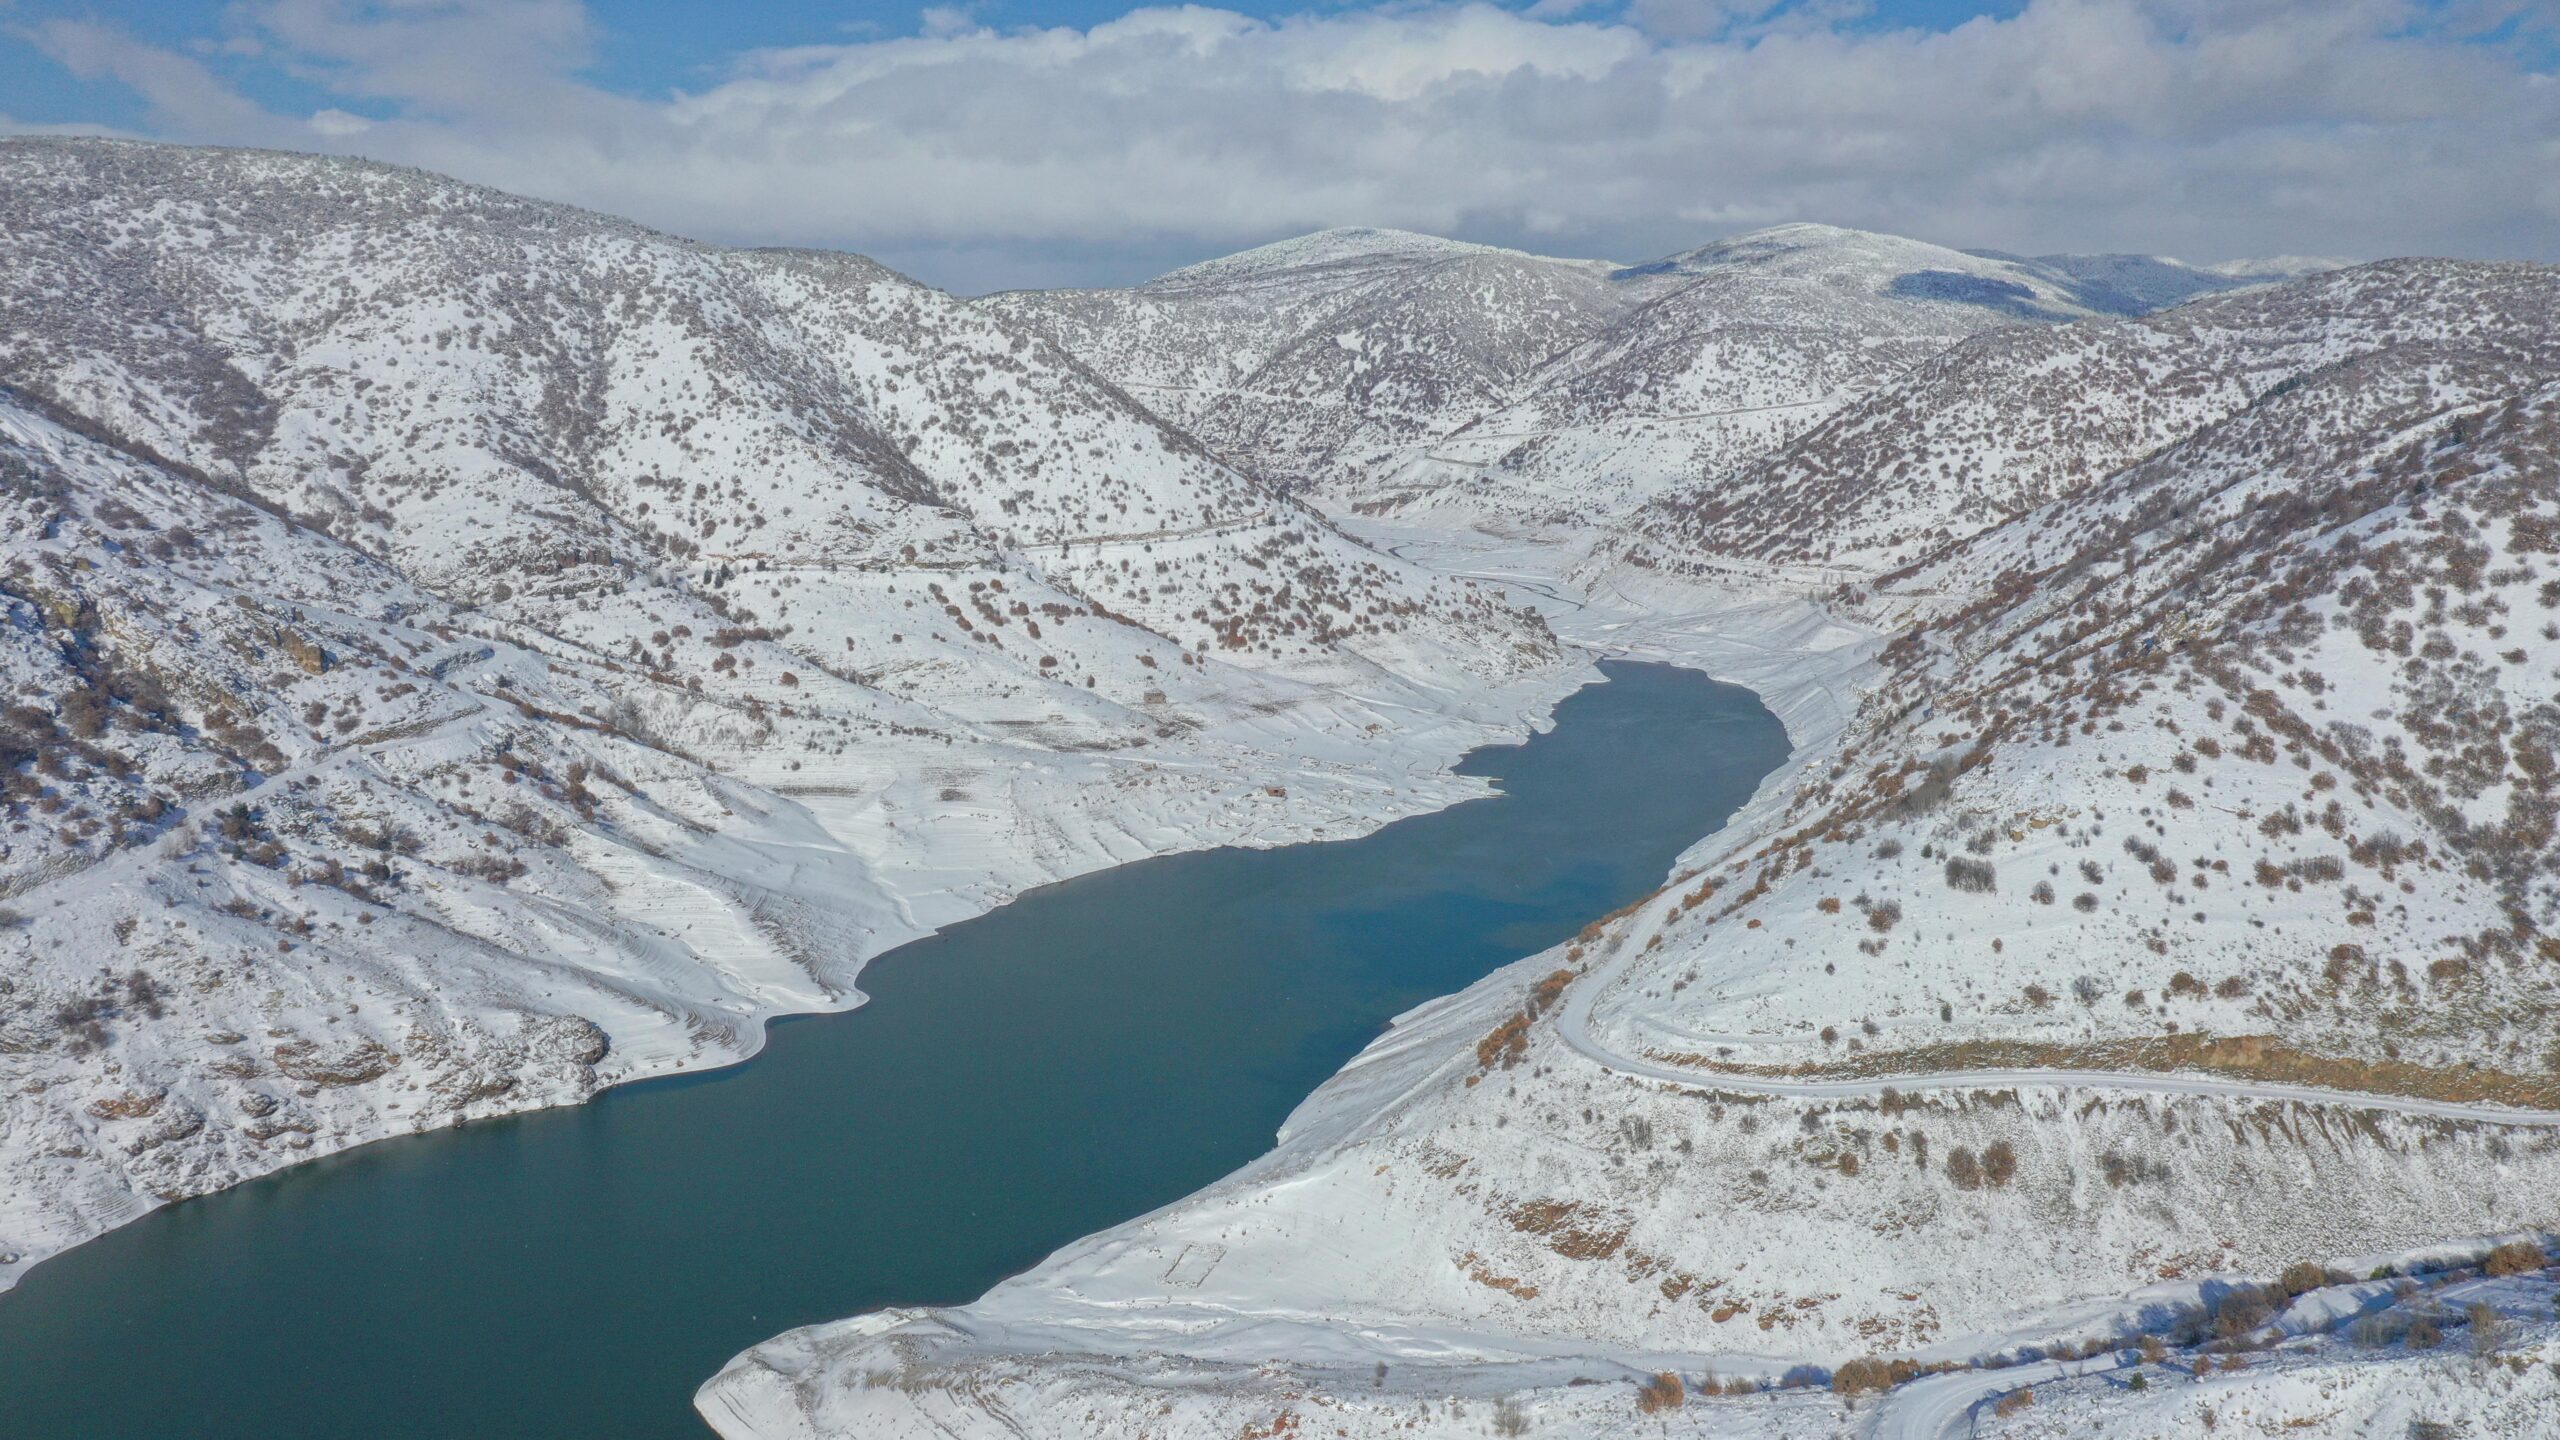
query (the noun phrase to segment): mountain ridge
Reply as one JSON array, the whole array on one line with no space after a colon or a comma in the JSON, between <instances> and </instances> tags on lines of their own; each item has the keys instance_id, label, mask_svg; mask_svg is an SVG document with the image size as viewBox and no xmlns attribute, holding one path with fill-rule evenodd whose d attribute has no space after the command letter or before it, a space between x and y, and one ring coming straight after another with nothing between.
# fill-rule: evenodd
<instances>
[{"instance_id":1,"label":"mountain ridge","mask_svg":"<svg viewBox=\"0 0 2560 1440\"><path fill-rule=\"evenodd\" d=\"M392 1133L585 1097L604 1084L742 1058L771 1014L850 1006L865 957L1030 886L1148 852L1344 832L1479 790L1445 768L1472 745L1528 724L1577 672L1535 617L1355 542L1037 339L857 256L724 250L394 167L311 157L66 141L0 141L0 386L12 511L3 554L15 787L0 880L19 899L0 1061L22 1101L1 1131L0 1278L139 1209ZM279 1009L263 1016L238 970L272 973Z\"/></svg>"}]
</instances>

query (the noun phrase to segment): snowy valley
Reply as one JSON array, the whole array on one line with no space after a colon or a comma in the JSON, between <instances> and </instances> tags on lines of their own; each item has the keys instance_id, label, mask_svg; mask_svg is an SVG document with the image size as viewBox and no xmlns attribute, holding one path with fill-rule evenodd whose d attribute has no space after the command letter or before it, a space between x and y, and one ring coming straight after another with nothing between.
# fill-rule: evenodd
<instances>
[{"instance_id":1,"label":"snowy valley","mask_svg":"<svg viewBox=\"0 0 2560 1440\"><path fill-rule=\"evenodd\" d=\"M1386 230L1325 230L1117 289L952 297L849 254L723 249L401 168L293 155L22 138L0 143L0 440L11 826L0 838L0 1280L149 1209L329 1152L747 1057L772 1016L855 1006L864 960L1048 881L1173 851L1344 838L1484 792L1455 759L1533 728L1607 656L1675 662L1754 689L1787 728L1791 757L1647 899L1400 1021L1298 1109L1269 1155L1194 1196L1074 1244L967 1307L883 1311L779 1335L707 1381L699 1411L724 1436L1772 1435L2332 1433L2508 1433L2560 1409L2560 1318L2547 1253L2560 1193L2560 267L2451 261L2197 266L2133 256L2009 256L1810 224L1756 231L1645 264L1558 259Z\"/></svg>"},{"instance_id":2,"label":"snowy valley","mask_svg":"<svg viewBox=\"0 0 2560 1440\"><path fill-rule=\"evenodd\" d=\"M1395 502L1345 522L1545 603L1567 640L1698 664L1758 689L1791 730L1795 759L1649 901L1401 1023L1299 1111L1271 1156L1213 1189L1070 1249L962 1311L875 1314L778 1338L705 1388L703 1413L730 1435L1065 1433L1832 1434L2048 1433L2050 1418L2167 1434L2224 1419L2383 1435L2415 1419L2497 1435L2553 1408L2551 1286L2474 1278L2541 1271L2560 1181L2555 1060L2560 603L2560 271L2530 266L2391 261L2121 318L1984 324L1876 369L1795 432L1651 491L1622 530L1578 540L1560 516Z\"/></svg>"},{"instance_id":3,"label":"snowy valley","mask_svg":"<svg viewBox=\"0 0 2560 1440\"><path fill-rule=\"evenodd\" d=\"M848 1007L863 959L1040 883L1154 852L1350 834L1481 791L1445 766L1476 743L1524 728L1584 673L1535 615L1350 541L1297 502L1236 471L1037 339L853 257L721 251L416 173L315 157L12 140L0 236L0 474L8 480L12 794L0 1063L15 1101L0 1116L0 1284L50 1252L165 1202L363 1141L586 1096L603 1084L742 1058L771 1014Z\"/></svg>"}]
</instances>

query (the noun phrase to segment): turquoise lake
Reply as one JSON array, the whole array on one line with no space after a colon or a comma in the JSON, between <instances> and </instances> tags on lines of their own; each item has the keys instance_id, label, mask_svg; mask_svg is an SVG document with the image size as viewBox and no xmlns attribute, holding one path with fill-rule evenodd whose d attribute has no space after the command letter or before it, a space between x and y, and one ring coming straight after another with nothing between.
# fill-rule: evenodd
<instances>
[{"instance_id":1,"label":"turquoise lake","mask_svg":"<svg viewBox=\"0 0 2560 1440\"><path fill-rule=\"evenodd\" d=\"M1461 769L1496 779L1503 792L1352 840L1259 851L1228 849L1143 861L1042 889L872 962L860 1011L776 1022L759 1057L728 1070L620 1087L585 1105L380 1143L161 1211L39 1266L0 1301L0 1436L22 1439L703 1440L691 1393L736 1352L787 1328L889 1305L964 1303L1066 1243L1176 1200L1263 1153L1286 1114L1400 1012L1558 942L1660 884L1677 853L1721 825L1787 752L1784 731L1751 692L1670 667L1610 662L1607 679L1563 700L1549 734L1471 754Z\"/></svg>"}]
</instances>

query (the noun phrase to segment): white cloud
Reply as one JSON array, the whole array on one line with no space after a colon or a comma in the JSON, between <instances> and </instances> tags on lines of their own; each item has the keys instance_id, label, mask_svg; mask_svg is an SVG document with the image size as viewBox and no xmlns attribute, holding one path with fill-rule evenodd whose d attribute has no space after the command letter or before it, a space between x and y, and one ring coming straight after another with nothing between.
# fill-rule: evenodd
<instances>
[{"instance_id":1,"label":"white cloud","mask_svg":"<svg viewBox=\"0 0 2560 1440\"><path fill-rule=\"evenodd\" d=\"M312 115L308 122L315 133L328 137L340 137L356 135L371 128L374 122L366 118L333 108L323 108Z\"/></svg>"},{"instance_id":2,"label":"white cloud","mask_svg":"<svg viewBox=\"0 0 2560 1440\"><path fill-rule=\"evenodd\" d=\"M2505 49L2444 30L2444 13L2393 0L2035 0L2015 18L1976 20L1942 33L1831 25L1849 6L1631 0L1618 20L1561 0L1531 15L1465 3L1320 10L1270 23L1200 6L1141 10L1089 29L990 30L955 8L914 35L744 55L707 88L644 101L581 82L599 27L574 0L247 0L230 41L346 102L305 119L262 110L196 60L96 25L56 21L35 34L74 73L137 91L169 138L354 151L605 209L711 239L850 245L958 288L1112 278L1318 225L1368 222L1637 259L1740 226L1804 217L2012 249L2136 248L2214 258L2263 251L2368 254L2420 252L2560 256L2560 87ZM2498 19L2501 0L2479 0L2461 13L2468 34Z\"/></svg>"}]
</instances>

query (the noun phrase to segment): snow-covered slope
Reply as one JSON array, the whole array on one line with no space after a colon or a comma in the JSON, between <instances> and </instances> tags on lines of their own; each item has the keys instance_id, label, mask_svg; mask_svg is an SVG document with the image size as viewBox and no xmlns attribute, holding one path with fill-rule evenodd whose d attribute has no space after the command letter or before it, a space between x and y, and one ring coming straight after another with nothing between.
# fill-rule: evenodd
<instances>
[{"instance_id":1,"label":"snow-covered slope","mask_svg":"<svg viewBox=\"0 0 2560 1440\"><path fill-rule=\"evenodd\" d=\"M2128 316L2140 315L2219 292L2293 280L2351 265L2349 260L2291 256L2244 260L2199 267L2167 257L2131 254L2055 254L2026 258L1988 250L1968 252L1986 259L2010 261L2032 269L2063 290L2075 305L2090 312Z\"/></svg>"},{"instance_id":2,"label":"snow-covered slope","mask_svg":"<svg viewBox=\"0 0 2560 1440\"><path fill-rule=\"evenodd\" d=\"M1795 224L1747 233L1639 267L1556 260L1388 231L1327 231L1194 266L1128 291L1004 294L984 303L1050 337L1240 463L1342 509L1568 533L1611 522L1665 487L1722 475L1807 429L1847 401L1968 335L2144 308L2261 279L2136 257L2003 257L1824 225Z\"/></svg>"},{"instance_id":3,"label":"snow-covered slope","mask_svg":"<svg viewBox=\"0 0 2560 1440\"><path fill-rule=\"evenodd\" d=\"M11 794L0 881L13 910L0 955L0 1285L37 1258L152 1205L383 1134L583 1096L599 1084L742 1056L773 1012L847 1006L861 959L1035 884L1147 853L1351 832L1480 790L1443 769L1468 747L1525 724L1577 676L1537 618L1352 541L1031 334L852 256L719 250L406 170L310 157L77 141L0 141L0 446Z\"/></svg>"},{"instance_id":4,"label":"snow-covered slope","mask_svg":"<svg viewBox=\"0 0 2560 1440\"><path fill-rule=\"evenodd\" d=\"M1634 519L1632 535L1613 543L1612 552L1635 564L1703 574L1806 566L1834 578L1886 571L2062 495L2330 366L2398 346L2446 343L2545 364L2560 345L2560 302L2547 267L2416 260L2388 262L2197 302L2133 321L1999 330L1946 350L1743 469L1665 492Z\"/></svg>"},{"instance_id":5,"label":"snow-covered slope","mask_svg":"<svg viewBox=\"0 0 2560 1440\"><path fill-rule=\"evenodd\" d=\"M1336 229L1184 268L1129 291L1011 292L980 303L1044 334L1241 464L1294 489L1324 485L1346 470L1439 436L1498 405L1511 381L1550 355L1594 333L1630 302L1603 262L1559 260L1392 231Z\"/></svg>"},{"instance_id":6,"label":"snow-covered slope","mask_svg":"<svg viewBox=\"0 0 2560 1440\"><path fill-rule=\"evenodd\" d=\"M1809 428L1834 410L1951 345L1984 330L2085 317L2069 290L2026 262L1984 258L1899 237L1798 223L1759 231L1617 273L1622 290L1645 299L1602 331L1520 378L1508 403L1402 458L1352 501L1369 513L1487 510L1554 534L1608 527L1661 489L1728 473Z\"/></svg>"},{"instance_id":7,"label":"snow-covered slope","mask_svg":"<svg viewBox=\"0 0 2560 1440\"><path fill-rule=\"evenodd\" d=\"M1982 412L2079 444L2086 476L1820 605L1687 590L1700 614L1667 612L1680 587L1662 568L1622 572L1653 614L1594 589L1564 628L1698 659L1761 690L1799 747L1791 765L1650 900L1401 1023L1299 1109L1270 1157L1195 1197L1078 1244L961 1312L891 1312L788 1335L743 1357L702 1393L703 1411L730 1435L1112 1433L1143 1416L1169 1434L1309 1432L1651 1433L1671 1415L1699 1433L1929 1434L1991 1405L2016 1387L2009 1361L2147 1334L2244 1357L2266 1336L2223 1302L2265 1283L2324 1294L2433 1246L2442 1260L2560 1227L2560 766L2560 363L2545 347L2553 268L2401 263L2185 307L2167 320L1992 335L1923 370L1965 373ZM2348 1344L2281 1365L2291 1381L2213 1379L2212 1394L2297 1398L2319 1365L2353 1404L2279 1414L2315 1425L2389 1393L2355 1366L2405 1360ZM2136 399L2147 439L2123 443L2082 415L2115 355L2177 352L2194 348L2192 394L2128 364L2114 393ZM1814 1395L1705 1398L1705 1378L1851 1390L1939 1365L1965 1373L1896 1389L1882 1417ZM2074 1427L2155 1411L2099 1384L2062 1382ZM1875 431L1923 446L1938 409L1918 387ZM1890 488L1843 450L1844 496ZM2541 1390L2478 1415L2537 1414Z\"/></svg>"}]
</instances>

